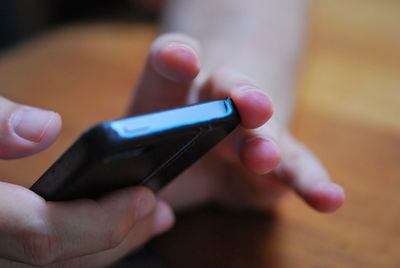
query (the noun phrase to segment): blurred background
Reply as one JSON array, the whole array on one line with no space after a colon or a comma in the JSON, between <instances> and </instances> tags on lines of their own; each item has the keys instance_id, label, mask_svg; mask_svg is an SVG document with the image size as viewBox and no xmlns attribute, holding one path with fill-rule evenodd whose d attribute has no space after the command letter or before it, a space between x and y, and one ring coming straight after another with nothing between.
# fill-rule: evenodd
<instances>
[{"instance_id":1,"label":"blurred background","mask_svg":"<svg viewBox=\"0 0 400 268\"><path fill-rule=\"evenodd\" d=\"M399 245L400 241L400 0L312 0L307 47L298 86L300 91L293 131L298 138L312 148L325 164L335 180L347 190L346 205L334 215L321 215L308 208L292 194L284 201L277 212L270 215L237 214L207 207L179 216L178 224L172 231L153 242L156 254L172 267L400 267ZM75 1L45 0L2 0L0 7L0 94L15 101L58 111L63 116L64 131L54 146L40 155L20 160L0 161L0 176L2 180L17 182L28 187L85 128L95 122L122 116L131 95L131 90L141 70L148 47L157 34L157 12L151 6L157 6L159 1L147 1L148 6L139 1L80 1L79 6Z\"/></svg>"},{"instance_id":2,"label":"blurred background","mask_svg":"<svg viewBox=\"0 0 400 268\"><path fill-rule=\"evenodd\" d=\"M0 6L0 46L4 48L12 46L37 34L59 26L71 23L95 21L121 21L144 20L156 20L161 0L117 0L113 1L101 0L88 0L77 2L73 1L59 0L3 0Z\"/></svg>"}]
</instances>

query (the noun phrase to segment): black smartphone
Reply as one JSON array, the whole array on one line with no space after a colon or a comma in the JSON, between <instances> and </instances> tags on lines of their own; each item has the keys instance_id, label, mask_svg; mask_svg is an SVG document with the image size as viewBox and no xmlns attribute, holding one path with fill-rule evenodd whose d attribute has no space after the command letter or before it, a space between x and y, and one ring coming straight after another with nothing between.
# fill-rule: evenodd
<instances>
[{"instance_id":1,"label":"black smartphone","mask_svg":"<svg viewBox=\"0 0 400 268\"><path fill-rule=\"evenodd\" d=\"M228 99L197 104L175 109L158 112L106 122L94 126L82 134L40 178L29 188L47 200L56 201L70 200L81 198L97 198L109 192L129 186L144 185L156 192L196 161L232 131L239 123L240 119L232 101Z\"/></svg>"}]
</instances>

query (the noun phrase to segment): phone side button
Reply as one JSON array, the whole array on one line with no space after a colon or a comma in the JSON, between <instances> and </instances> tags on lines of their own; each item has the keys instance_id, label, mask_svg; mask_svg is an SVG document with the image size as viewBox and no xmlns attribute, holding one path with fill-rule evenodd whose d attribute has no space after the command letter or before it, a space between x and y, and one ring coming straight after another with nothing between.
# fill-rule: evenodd
<instances>
[{"instance_id":1,"label":"phone side button","mask_svg":"<svg viewBox=\"0 0 400 268\"><path fill-rule=\"evenodd\" d=\"M150 126L133 127L131 126L125 126L123 129L124 133L128 135L133 134L137 134L139 132L144 132L150 129Z\"/></svg>"}]
</instances>

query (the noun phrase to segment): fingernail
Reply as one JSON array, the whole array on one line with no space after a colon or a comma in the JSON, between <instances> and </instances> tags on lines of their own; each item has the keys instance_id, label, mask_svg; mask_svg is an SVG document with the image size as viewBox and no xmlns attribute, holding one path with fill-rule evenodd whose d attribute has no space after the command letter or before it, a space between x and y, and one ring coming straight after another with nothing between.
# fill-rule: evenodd
<instances>
[{"instance_id":1,"label":"fingernail","mask_svg":"<svg viewBox=\"0 0 400 268\"><path fill-rule=\"evenodd\" d=\"M154 200L153 194L149 192L145 192L140 198L138 204L137 216L139 219L143 218L149 214L154 208L155 203Z\"/></svg>"},{"instance_id":2,"label":"fingernail","mask_svg":"<svg viewBox=\"0 0 400 268\"><path fill-rule=\"evenodd\" d=\"M261 90L251 86L244 86L237 88L234 92L234 94L238 96L242 96L248 93L249 92L262 92Z\"/></svg>"},{"instance_id":3,"label":"fingernail","mask_svg":"<svg viewBox=\"0 0 400 268\"><path fill-rule=\"evenodd\" d=\"M32 142L39 143L41 140L52 120L54 120L56 113L54 112L31 107L22 107L16 111L11 115L10 124L16 134L22 138L28 140Z\"/></svg>"},{"instance_id":4,"label":"fingernail","mask_svg":"<svg viewBox=\"0 0 400 268\"><path fill-rule=\"evenodd\" d=\"M161 74L171 80L181 82L185 82L192 81L199 71L199 62L195 50L191 47L185 44L179 43L171 43L163 48L155 55L153 65L156 70Z\"/></svg>"},{"instance_id":5,"label":"fingernail","mask_svg":"<svg viewBox=\"0 0 400 268\"><path fill-rule=\"evenodd\" d=\"M153 230L153 234L156 235L164 232L168 230L173 224L175 220L174 214L173 213L171 209L164 204L159 204L156 211L154 221Z\"/></svg>"},{"instance_id":6,"label":"fingernail","mask_svg":"<svg viewBox=\"0 0 400 268\"><path fill-rule=\"evenodd\" d=\"M328 181L321 181L323 182L319 182L316 186L318 190L327 191L333 194L340 193L344 193L344 191L342 187L335 183Z\"/></svg>"}]
</instances>

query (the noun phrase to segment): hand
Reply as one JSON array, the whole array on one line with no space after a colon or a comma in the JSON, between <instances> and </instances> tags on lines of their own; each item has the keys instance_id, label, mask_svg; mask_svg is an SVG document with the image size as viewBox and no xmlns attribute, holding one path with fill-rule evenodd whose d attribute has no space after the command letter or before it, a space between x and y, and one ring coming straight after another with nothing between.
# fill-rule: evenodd
<instances>
[{"instance_id":1,"label":"hand","mask_svg":"<svg viewBox=\"0 0 400 268\"><path fill-rule=\"evenodd\" d=\"M168 205L161 201L157 201L153 193L144 187L133 187L114 192L97 200L84 199L67 202L47 202L37 195L26 188L8 183L0 182L0 267L28 267L35 266L58 267L103 267L109 265L132 250L137 248L152 237L169 229L173 222L173 215ZM0 97L0 158L7 159L25 156L36 153L46 148L56 139L61 127L61 119L57 113L17 104Z\"/></svg>"},{"instance_id":2,"label":"hand","mask_svg":"<svg viewBox=\"0 0 400 268\"><path fill-rule=\"evenodd\" d=\"M223 68L201 76L195 79L200 70L199 63L199 44L189 37L177 34L166 34L155 41L151 49L144 72L137 88L136 94L129 112L132 115L179 106L188 103L188 94L193 99L203 101L231 97L238 109L242 120L241 125L233 134L205 157L177 179L162 192L161 196L177 208L182 208L213 200L230 207L266 210L272 208L288 189L293 190L312 207L321 212L332 212L339 208L344 200L344 192L342 188L331 181L327 172L317 158L303 145L293 138L288 129L273 118L267 123L272 114L272 104L265 91L260 89L251 79L239 72Z\"/></svg>"}]
</instances>

